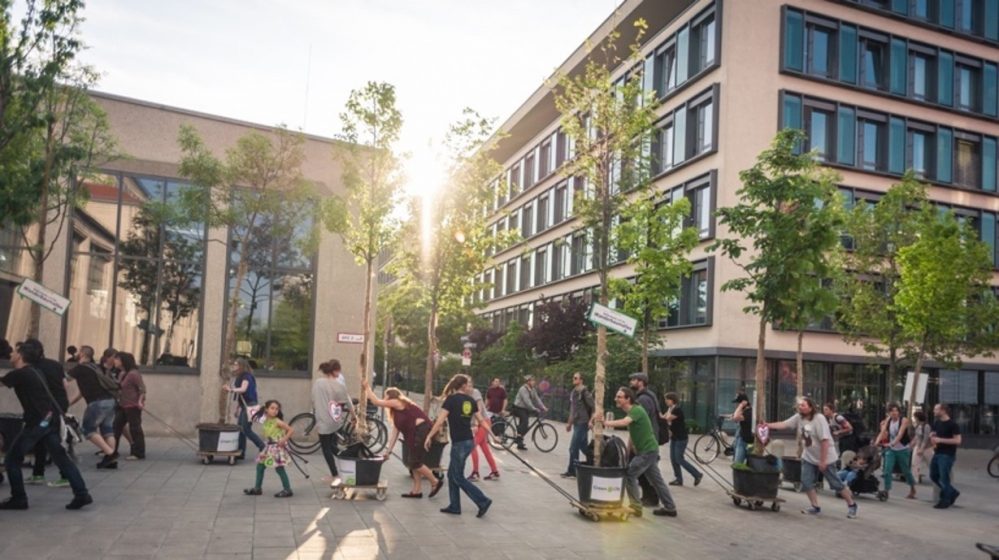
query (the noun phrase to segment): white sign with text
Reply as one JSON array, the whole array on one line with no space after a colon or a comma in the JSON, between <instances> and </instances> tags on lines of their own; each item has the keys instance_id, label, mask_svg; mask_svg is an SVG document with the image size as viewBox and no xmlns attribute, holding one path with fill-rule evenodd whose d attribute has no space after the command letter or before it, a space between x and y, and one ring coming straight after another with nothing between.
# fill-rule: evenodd
<instances>
[{"instance_id":1,"label":"white sign with text","mask_svg":"<svg viewBox=\"0 0 999 560\"><path fill-rule=\"evenodd\" d=\"M53 312L60 316L64 315L70 304L70 300L34 281L30 279L26 279L17 287L16 292L23 298L28 299L38 304L43 308Z\"/></svg>"},{"instance_id":2,"label":"white sign with text","mask_svg":"<svg viewBox=\"0 0 999 560\"><path fill-rule=\"evenodd\" d=\"M364 344L364 338L363 334L351 333L341 333L343 332L337 334L337 343L360 344Z\"/></svg>"},{"instance_id":3,"label":"white sign with text","mask_svg":"<svg viewBox=\"0 0 999 560\"><path fill-rule=\"evenodd\" d=\"M633 337L637 326L637 320L628 315L597 303L592 304L588 319L592 322L601 325L626 336Z\"/></svg>"}]
</instances>

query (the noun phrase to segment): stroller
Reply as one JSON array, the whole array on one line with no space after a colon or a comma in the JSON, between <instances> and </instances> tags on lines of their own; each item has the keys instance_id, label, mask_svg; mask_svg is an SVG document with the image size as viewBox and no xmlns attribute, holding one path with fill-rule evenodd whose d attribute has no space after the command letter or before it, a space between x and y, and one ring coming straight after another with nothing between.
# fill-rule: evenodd
<instances>
[{"instance_id":1,"label":"stroller","mask_svg":"<svg viewBox=\"0 0 999 560\"><path fill-rule=\"evenodd\" d=\"M888 493L880 489L880 479L874 474L881 468L882 458L880 449L873 445L866 445L856 452L850 451L844 451L841 456L841 463L845 469L856 459L865 462L865 466L858 472L858 476L848 486L855 497L861 494L875 494L880 501L887 501Z\"/></svg>"}]
</instances>

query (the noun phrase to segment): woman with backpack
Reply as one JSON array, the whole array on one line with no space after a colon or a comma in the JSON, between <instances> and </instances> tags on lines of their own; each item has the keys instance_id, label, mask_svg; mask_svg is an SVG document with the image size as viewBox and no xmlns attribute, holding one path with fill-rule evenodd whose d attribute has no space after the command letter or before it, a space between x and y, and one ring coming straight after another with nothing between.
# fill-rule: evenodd
<instances>
[{"instance_id":1,"label":"woman with backpack","mask_svg":"<svg viewBox=\"0 0 999 560\"><path fill-rule=\"evenodd\" d=\"M884 488L887 493L891 490L894 467L897 464L910 487L910 491L906 498L915 500L916 496L915 482L910 469L911 457L911 450L909 446L911 438L910 433L911 425L907 418L902 417L899 405L891 403L888 408L888 417L881 423L880 431L874 441L884 448L883 474L885 483Z\"/></svg>"}]
</instances>

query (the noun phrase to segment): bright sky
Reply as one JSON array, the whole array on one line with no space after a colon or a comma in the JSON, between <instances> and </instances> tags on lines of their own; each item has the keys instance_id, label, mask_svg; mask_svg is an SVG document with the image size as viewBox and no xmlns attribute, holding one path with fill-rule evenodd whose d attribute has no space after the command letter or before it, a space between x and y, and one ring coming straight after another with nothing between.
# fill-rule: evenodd
<instances>
[{"instance_id":1,"label":"bright sky","mask_svg":"<svg viewBox=\"0 0 999 560\"><path fill-rule=\"evenodd\" d=\"M82 35L89 48L82 59L104 73L97 90L268 125L282 124L314 134L330 137L340 130L338 117L351 90L360 88L368 81L386 81L397 86L397 103L406 121L400 148L413 154L407 169L411 193L433 188L438 176L434 145L440 141L448 124L458 118L463 107L470 106L484 115L505 120L619 4L618 0L321 0L169 0L89 0Z\"/></svg>"}]
</instances>

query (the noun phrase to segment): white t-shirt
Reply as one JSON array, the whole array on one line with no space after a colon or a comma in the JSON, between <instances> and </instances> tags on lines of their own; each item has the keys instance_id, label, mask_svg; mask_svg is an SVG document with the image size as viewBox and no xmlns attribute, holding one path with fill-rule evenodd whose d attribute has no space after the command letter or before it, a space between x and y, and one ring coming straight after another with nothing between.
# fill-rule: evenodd
<instances>
[{"instance_id":1,"label":"white t-shirt","mask_svg":"<svg viewBox=\"0 0 999 560\"><path fill-rule=\"evenodd\" d=\"M837 459L835 447L827 419L822 413L816 413L811 420L806 420L796 413L785 421L788 428L799 430L804 447L802 459L814 465L819 465L821 461L821 443L824 439L829 441L829 448L827 458L827 464L831 464Z\"/></svg>"}]
</instances>

